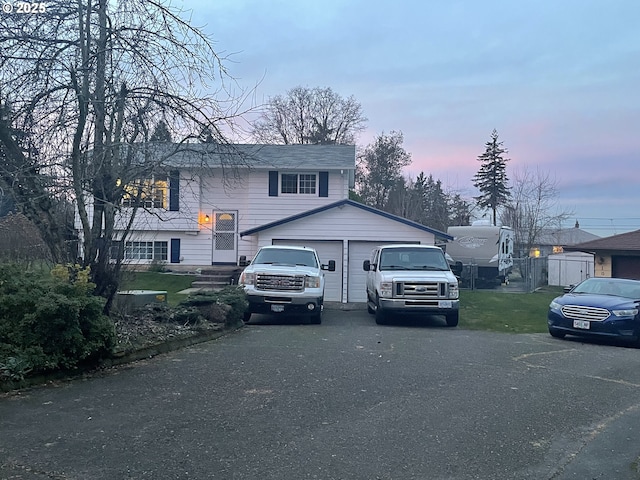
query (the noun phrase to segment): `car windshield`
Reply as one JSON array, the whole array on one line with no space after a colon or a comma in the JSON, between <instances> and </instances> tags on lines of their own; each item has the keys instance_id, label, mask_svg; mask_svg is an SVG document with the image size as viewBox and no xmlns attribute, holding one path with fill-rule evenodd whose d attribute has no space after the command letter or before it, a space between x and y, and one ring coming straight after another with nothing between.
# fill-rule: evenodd
<instances>
[{"instance_id":1,"label":"car windshield","mask_svg":"<svg viewBox=\"0 0 640 480\"><path fill-rule=\"evenodd\" d=\"M448 264L442 251L434 249L403 247L404 248L397 248L383 249L381 254L379 270L435 270L442 271L449 270Z\"/></svg>"},{"instance_id":2,"label":"car windshield","mask_svg":"<svg viewBox=\"0 0 640 480\"><path fill-rule=\"evenodd\" d=\"M280 264L306 266L317 268L318 266L314 252L309 250L279 249L269 248L260 250L254 259L252 263L257 264Z\"/></svg>"},{"instance_id":3,"label":"car windshield","mask_svg":"<svg viewBox=\"0 0 640 480\"><path fill-rule=\"evenodd\" d=\"M575 287L571 293L582 294L595 294L619 296L634 299L640 299L640 282L620 279L606 278L592 278L584 281Z\"/></svg>"}]
</instances>

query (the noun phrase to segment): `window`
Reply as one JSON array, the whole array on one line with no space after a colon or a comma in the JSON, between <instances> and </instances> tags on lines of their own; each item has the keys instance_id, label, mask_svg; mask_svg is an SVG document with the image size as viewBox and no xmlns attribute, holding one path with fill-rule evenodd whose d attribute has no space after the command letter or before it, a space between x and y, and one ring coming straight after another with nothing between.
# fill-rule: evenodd
<instances>
[{"instance_id":1,"label":"window","mask_svg":"<svg viewBox=\"0 0 640 480\"><path fill-rule=\"evenodd\" d=\"M145 260L168 261L168 242L164 241L147 242L145 241L126 241L124 248L124 260ZM118 259L117 258L118 249L120 242L114 242L111 248L110 255L112 260Z\"/></svg>"},{"instance_id":2,"label":"window","mask_svg":"<svg viewBox=\"0 0 640 480\"><path fill-rule=\"evenodd\" d=\"M281 176L281 193L286 194L316 194L316 174L287 174L283 173Z\"/></svg>"},{"instance_id":3,"label":"window","mask_svg":"<svg viewBox=\"0 0 640 480\"><path fill-rule=\"evenodd\" d=\"M166 177L156 177L151 179L136 180L125 186L125 192L122 201L122 205L126 207L159 208L167 208L167 200L168 182Z\"/></svg>"}]
</instances>

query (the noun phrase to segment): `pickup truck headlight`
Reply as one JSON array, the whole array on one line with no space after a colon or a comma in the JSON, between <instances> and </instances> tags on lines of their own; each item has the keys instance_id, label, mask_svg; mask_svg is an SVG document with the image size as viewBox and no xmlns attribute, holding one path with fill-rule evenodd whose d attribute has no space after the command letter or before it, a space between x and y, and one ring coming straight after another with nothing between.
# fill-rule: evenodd
<instances>
[{"instance_id":1,"label":"pickup truck headlight","mask_svg":"<svg viewBox=\"0 0 640 480\"><path fill-rule=\"evenodd\" d=\"M457 283L450 283L449 286L448 291L449 295L449 299L458 299L459 297L459 287Z\"/></svg>"},{"instance_id":2,"label":"pickup truck headlight","mask_svg":"<svg viewBox=\"0 0 640 480\"><path fill-rule=\"evenodd\" d=\"M318 276L306 276L305 281L305 288L319 288L320 286L320 277Z\"/></svg>"},{"instance_id":3,"label":"pickup truck headlight","mask_svg":"<svg viewBox=\"0 0 640 480\"><path fill-rule=\"evenodd\" d=\"M239 279L239 285L255 285L255 273L250 273L242 272Z\"/></svg>"},{"instance_id":4,"label":"pickup truck headlight","mask_svg":"<svg viewBox=\"0 0 640 480\"><path fill-rule=\"evenodd\" d=\"M387 298L391 298L392 296L392 282L381 282L380 287L380 297Z\"/></svg>"}]
</instances>

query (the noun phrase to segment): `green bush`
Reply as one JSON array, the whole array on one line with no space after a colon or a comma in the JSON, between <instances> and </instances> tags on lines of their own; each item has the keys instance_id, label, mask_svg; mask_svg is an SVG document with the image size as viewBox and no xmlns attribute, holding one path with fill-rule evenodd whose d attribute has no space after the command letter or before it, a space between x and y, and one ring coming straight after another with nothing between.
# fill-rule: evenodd
<instances>
[{"instance_id":1,"label":"green bush","mask_svg":"<svg viewBox=\"0 0 640 480\"><path fill-rule=\"evenodd\" d=\"M68 369L109 356L115 343L115 329L112 321L102 313L105 300L90 294L94 287L88 280L87 272L74 266L53 268L51 275L26 271L14 265L0 265L0 379L18 381L28 373L41 373L62 369Z\"/></svg>"}]
</instances>

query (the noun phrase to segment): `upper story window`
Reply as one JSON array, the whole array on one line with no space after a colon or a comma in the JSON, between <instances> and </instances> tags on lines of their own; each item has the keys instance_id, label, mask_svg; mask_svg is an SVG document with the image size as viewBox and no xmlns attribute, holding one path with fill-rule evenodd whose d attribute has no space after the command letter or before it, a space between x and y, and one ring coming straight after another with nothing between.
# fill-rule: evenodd
<instances>
[{"instance_id":1,"label":"upper story window","mask_svg":"<svg viewBox=\"0 0 640 480\"><path fill-rule=\"evenodd\" d=\"M281 193L286 194L316 194L317 175L315 173L307 174L301 174L283 173L281 176Z\"/></svg>"},{"instance_id":2,"label":"upper story window","mask_svg":"<svg viewBox=\"0 0 640 480\"><path fill-rule=\"evenodd\" d=\"M125 192L122 201L122 205L126 207L132 207L136 206L144 208L167 208L168 198L168 182L167 177L153 177L155 178L140 179L133 181L125 186Z\"/></svg>"}]
</instances>

